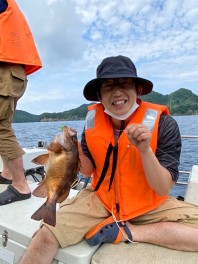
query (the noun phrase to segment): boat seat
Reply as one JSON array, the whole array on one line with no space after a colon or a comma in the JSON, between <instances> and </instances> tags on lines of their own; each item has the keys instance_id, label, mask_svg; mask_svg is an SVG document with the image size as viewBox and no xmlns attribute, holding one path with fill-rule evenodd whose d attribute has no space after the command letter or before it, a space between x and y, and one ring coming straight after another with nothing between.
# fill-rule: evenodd
<instances>
[{"instance_id":1,"label":"boat seat","mask_svg":"<svg viewBox=\"0 0 198 264\"><path fill-rule=\"evenodd\" d=\"M169 249L151 244L141 243L134 244L122 242L118 244L103 244L95 253L92 257L91 264L121 264L119 263L126 264L136 263L141 264L165 264L169 263L180 264L192 264L198 263L197 252L188 252L180 251Z\"/></svg>"}]
</instances>

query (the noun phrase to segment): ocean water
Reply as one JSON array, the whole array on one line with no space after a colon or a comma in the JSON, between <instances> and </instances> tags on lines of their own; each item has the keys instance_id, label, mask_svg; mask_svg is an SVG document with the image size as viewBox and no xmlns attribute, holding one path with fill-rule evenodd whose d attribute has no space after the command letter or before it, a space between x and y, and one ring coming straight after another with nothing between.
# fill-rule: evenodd
<instances>
[{"instance_id":1,"label":"ocean water","mask_svg":"<svg viewBox=\"0 0 198 264\"><path fill-rule=\"evenodd\" d=\"M38 141L43 141L48 143L53 140L58 131L61 131L61 127L64 125L73 127L77 130L79 141L84 127L84 120L79 121L69 121L47 122L20 123L13 123L13 128L16 134L17 138L19 142L22 147L34 147L38 145ZM197 149L198 143L198 138L196 139L191 138L185 139L185 137L182 141L182 150L180 162L180 170L185 171L190 171L193 165L198 165L198 153ZM180 129L181 135L198 136L198 115L194 115L192 116L173 116L177 122ZM177 197L179 195L184 197L186 188L184 185L175 185L171 193L173 195ZM179 181L183 181L187 182L188 177L182 174L179 177Z\"/></svg>"}]
</instances>

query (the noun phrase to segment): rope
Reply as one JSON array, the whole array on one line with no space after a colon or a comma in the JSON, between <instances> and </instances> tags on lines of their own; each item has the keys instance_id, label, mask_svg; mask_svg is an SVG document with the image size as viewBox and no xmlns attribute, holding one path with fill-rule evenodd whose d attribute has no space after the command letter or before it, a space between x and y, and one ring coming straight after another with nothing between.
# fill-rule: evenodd
<instances>
[{"instance_id":1,"label":"rope","mask_svg":"<svg viewBox=\"0 0 198 264\"><path fill-rule=\"evenodd\" d=\"M122 234L127 240L128 241L131 243L136 244L138 244L138 242L135 242L131 240L128 238L120 227L118 223L120 222L124 222L121 220L117 220L116 217L113 212L113 207L112 209L112 213L111 211L112 215L112 216L118 228L121 232Z\"/></svg>"}]
</instances>

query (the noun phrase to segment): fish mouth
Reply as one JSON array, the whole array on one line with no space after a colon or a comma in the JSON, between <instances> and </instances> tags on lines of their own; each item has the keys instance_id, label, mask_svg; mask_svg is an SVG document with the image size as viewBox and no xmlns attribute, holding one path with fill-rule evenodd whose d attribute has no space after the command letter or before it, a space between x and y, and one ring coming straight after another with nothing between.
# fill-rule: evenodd
<instances>
[{"instance_id":1,"label":"fish mouth","mask_svg":"<svg viewBox=\"0 0 198 264\"><path fill-rule=\"evenodd\" d=\"M68 130L69 135L72 137L76 135L76 134L77 133L72 130Z\"/></svg>"},{"instance_id":2,"label":"fish mouth","mask_svg":"<svg viewBox=\"0 0 198 264\"><path fill-rule=\"evenodd\" d=\"M77 136L77 131L73 128L65 126L64 129L65 137L69 136L68 135L72 138Z\"/></svg>"},{"instance_id":3,"label":"fish mouth","mask_svg":"<svg viewBox=\"0 0 198 264\"><path fill-rule=\"evenodd\" d=\"M70 127L64 126L63 131L57 134L54 140L55 143L59 143L62 147L66 149L70 149L72 144L77 142L77 131L74 129Z\"/></svg>"},{"instance_id":4,"label":"fish mouth","mask_svg":"<svg viewBox=\"0 0 198 264\"><path fill-rule=\"evenodd\" d=\"M67 147L71 146L72 143L76 143L77 141L77 131L73 128L65 126L64 129L64 145Z\"/></svg>"}]
</instances>

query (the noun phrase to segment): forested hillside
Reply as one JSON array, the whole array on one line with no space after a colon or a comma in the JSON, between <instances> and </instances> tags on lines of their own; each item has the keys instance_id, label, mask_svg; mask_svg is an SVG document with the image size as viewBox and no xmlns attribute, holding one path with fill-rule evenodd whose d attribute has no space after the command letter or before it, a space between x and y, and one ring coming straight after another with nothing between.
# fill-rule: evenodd
<instances>
[{"instance_id":1,"label":"forested hillside","mask_svg":"<svg viewBox=\"0 0 198 264\"><path fill-rule=\"evenodd\" d=\"M189 89L182 88L168 95L163 95L154 91L147 95L139 97L143 100L154 103L160 104L167 105L172 115L193 115L198 114L198 96L194 94ZM24 111L20 110L16 110L14 118L14 122L31 122L50 121L73 120L78 120L85 119L87 112L87 108L88 104L83 104L77 108L62 112L56 113L44 113L40 115L34 115Z\"/></svg>"}]
</instances>

